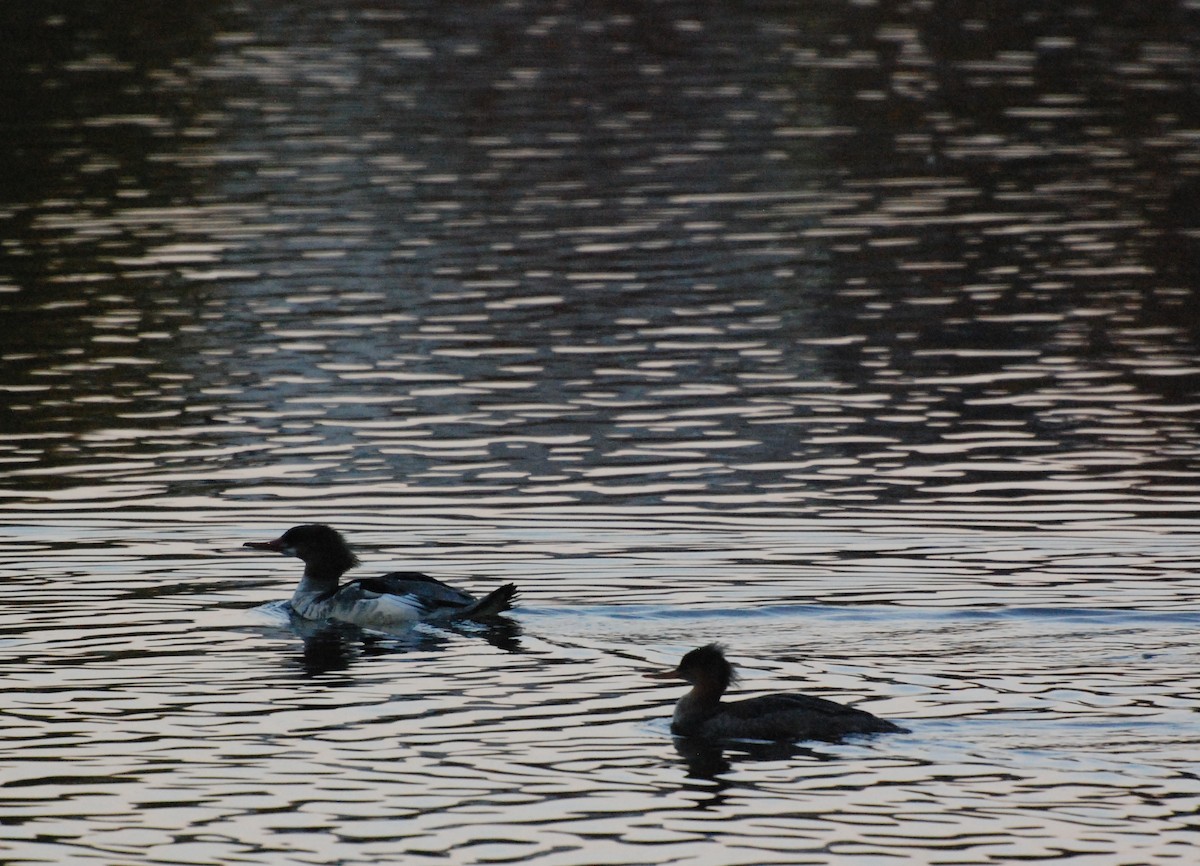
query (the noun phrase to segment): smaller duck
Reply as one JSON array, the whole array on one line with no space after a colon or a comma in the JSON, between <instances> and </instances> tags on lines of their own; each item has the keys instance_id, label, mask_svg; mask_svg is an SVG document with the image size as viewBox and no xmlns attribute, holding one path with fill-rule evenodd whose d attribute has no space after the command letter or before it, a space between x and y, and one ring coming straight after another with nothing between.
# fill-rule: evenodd
<instances>
[{"instance_id":1,"label":"smaller duck","mask_svg":"<svg viewBox=\"0 0 1200 866\"><path fill-rule=\"evenodd\" d=\"M722 702L722 696L736 678L733 666L725 657L725 647L714 643L689 651L676 669L644 674L650 679L680 679L691 683L692 689L677 702L670 730L676 735L714 740L747 739L778 741L813 740L835 741L849 734L907 732L904 728L859 709L805 694L773 694L730 702Z\"/></svg>"},{"instance_id":2,"label":"smaller duck","mask_svg":"<svg viewBox=\"0 0 1200 866\"><path fill-rule=\"evenodd\" d=\"M361 578L339 585L340 576L360 563L340 533L324 524L306 524L293 527L273 541L245 543L245 547L276 552L301 559L305 565L304 573L291 598L291 607L303 618L315 620L332 619L368 628L384 630L409 625L418 621L440 621L488 618L509 610L516 591L515 584L505 584L480 599L426 575L414 572L396 572L373 578Z\"/></svg>"}]
</instances>

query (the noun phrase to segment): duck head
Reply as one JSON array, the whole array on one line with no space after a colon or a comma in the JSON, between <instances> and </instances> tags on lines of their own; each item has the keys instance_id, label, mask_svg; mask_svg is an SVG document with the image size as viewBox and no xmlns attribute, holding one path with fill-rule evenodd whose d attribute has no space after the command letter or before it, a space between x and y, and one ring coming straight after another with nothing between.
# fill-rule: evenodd
<instances>
[{"instance_id":1,"label":"duck head","mask_svg":"<svg viewBox=\"0 0 1200 866\"><path fill-rule=\"evenodd\" d=\"M306 564L306 571L336 578L358 564L358 560L340 533L327 525L319 524L306 524L293 527L274 540L263 542L247 542L243 546L252 549L272 551L301 559Z\"/></svg>"},{"instance_id":2,"label":"duck head","mask_svg":"<svg viewBox=\"0 0 1200 866\"><path fill-rule=\"evenodd\" d=\"M737 679L733 665L725 658L724 647L719 644L713 643L692 650L685 654L677 667L669 670L644 674L645 678L658 679L677 679L686 681L696 689L706 693L720 695Z\"/></svg>"}]
</instances>

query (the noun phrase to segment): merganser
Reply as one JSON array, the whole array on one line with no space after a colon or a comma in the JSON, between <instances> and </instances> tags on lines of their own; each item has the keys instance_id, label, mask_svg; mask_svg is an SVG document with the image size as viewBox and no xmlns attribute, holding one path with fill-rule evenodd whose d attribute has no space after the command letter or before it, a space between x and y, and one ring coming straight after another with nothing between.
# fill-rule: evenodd
<instances>
[{"instance_id":1,"label":"merganser","mask_svg":"<svg viewBox=\"0 0 1200 866\"><path fill-rule=\"evenodd\" d=\"M715 740L728 739L752 739L777 741L812 740L834 741L848 734L894 732L907 732L903 728L862 710L806 694L773 694L726 703L721 700L723 694L736 677L733 666L725 658L724 647L718 644L709 644L687 652L676 669L644 674L651 679L683 679L692 685L692 690L681 698L675 708L671 728L675 735Z\"/></svg>"},{"instance_id":2,"label":"merganser","mask_svg":"<svg viewBox=\"0 0 1200 866\"><path fill-rule=\"evenodd\" d=\"M443 621L492 617L509 609L517 587L509 582L479 599L424 574L413 572L396 572L373 578L355 579L339 586L340 577L359 562L339 532L321 523L294 526L274 541L246 542L245 547L276 552L301 559L305 565L304 573L290 600L291 606L301 617L314 620L333 619L368 628L385 629L408 625L417 621Z\"/></svg>"}]
</instances>

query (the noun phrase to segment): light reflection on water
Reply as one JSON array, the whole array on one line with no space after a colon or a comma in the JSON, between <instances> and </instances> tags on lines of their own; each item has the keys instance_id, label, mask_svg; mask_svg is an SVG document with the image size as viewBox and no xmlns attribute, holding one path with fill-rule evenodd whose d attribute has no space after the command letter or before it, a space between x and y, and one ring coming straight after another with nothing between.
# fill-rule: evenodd
<instances>
[{"instance_id":1,"label":"light reflection on water","mask_svg":"<svg viewBox=\"0 0 1200 866\"><path fill-rule=\"evenodd\" d=\"M513 577L523 592L511 633L425 627L394 637L296 633L279 608L297 573L295 560L249 556L236 545L258 531L212 521L197 535L193 518L84 521L67 544L73 519L6 532L4 630L8 760L3 774L9 845L22 857L80 849L105 862L303 858L358 861L446 855L474 863L505 855L565 862L607 861L637 862L658 852L703 862L732 846L752 859L817 857L822 848L935 862L943 844L967 862L1070 850L1142 852L1148 863L1183 851L1200 792L1191 773L1197 688L1195 578L1171 569L1182 543L1146 531L1092 539L965 532L926 536L870 529L782 531L714 524L606 528L604 524L427 522L349 526L373 572L400 561L478 588ZM647 685L640 675L713 638L731 643L748 694L789 686L862 704L913 729L911 734L830 744L712 749L672 742L666 725L677 688Z\"/></svg>"},{"instance_id":2,"label":"light reflection on water","mask_svg":"<svg viewBox=\"0 0 1200 866\"><path fill-rule=\"evenodd\" d=\"M1097 1L1062 13L1029 3L1008 9L770 4L758 8L443 6L154 4L21 7L7 35L0 271L0 664L5 678L0 849L4 862L825 863L832 857L950 864L1075 857L1074 862L1187 862L1194 847L1197 557L1191 529L1197 456L1196 179L1191 12L1160 18ZM474 590L517 581L521 604L503 628L423 628L385 638L299 627L281 614L297 563L244 552L240 543L309 519L343 528L374 570L417 567ZM702 749L671 741L666 723L678 692L639 675L707 640L724 640L743 667L745 693L799 687L902 720L913 733L816 747Z\"/></svg>"}]
</instances>

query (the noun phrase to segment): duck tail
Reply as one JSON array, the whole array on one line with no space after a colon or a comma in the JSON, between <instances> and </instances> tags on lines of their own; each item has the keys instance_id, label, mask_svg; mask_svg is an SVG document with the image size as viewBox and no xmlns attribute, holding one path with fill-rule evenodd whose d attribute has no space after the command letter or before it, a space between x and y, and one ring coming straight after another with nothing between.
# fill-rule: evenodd
<instances>
[{"instance_id":1,"label":"duck tail","mask_svg":"<svg viewBox=\"0 0 1200 866\"><path fill-rule=\"evenodd\" d=\"M512 608L512 601L517 592L516 584L508 583L498 588L487 595L463 612L462 616L468 618L478 618L498 615Z\"/></svg>"}]
</instances>

